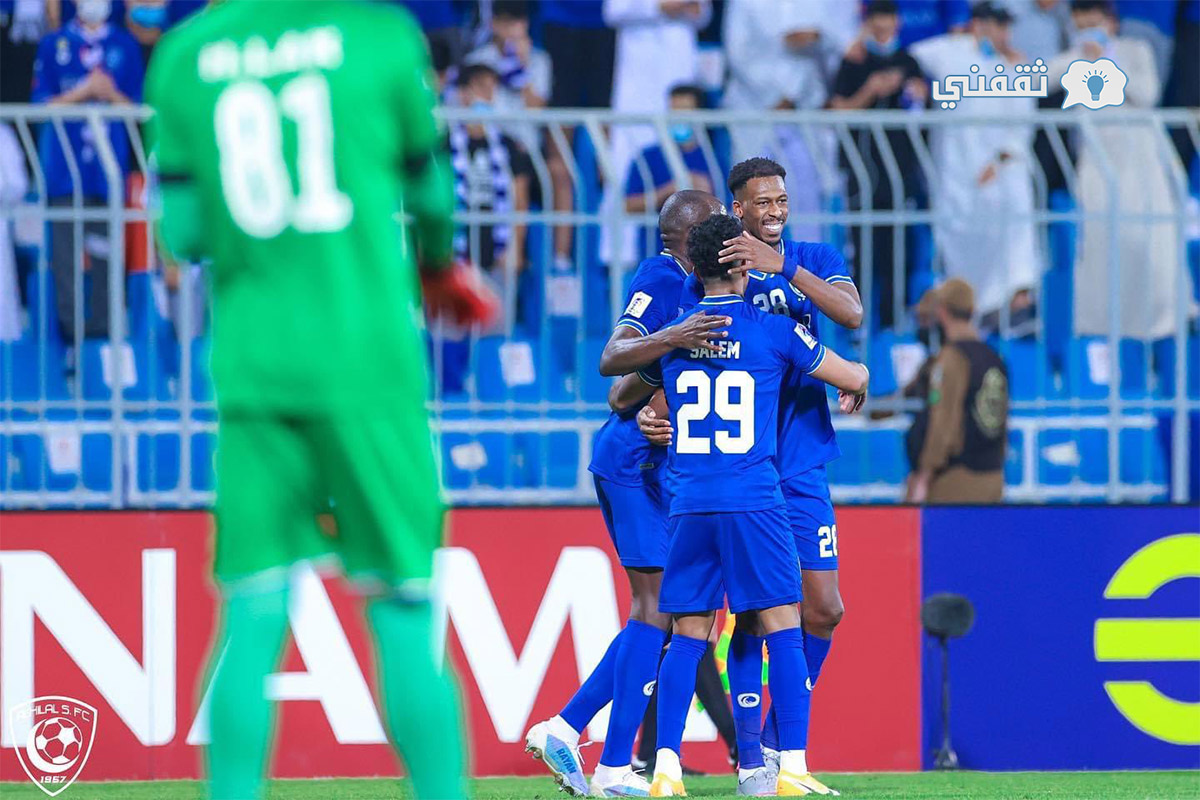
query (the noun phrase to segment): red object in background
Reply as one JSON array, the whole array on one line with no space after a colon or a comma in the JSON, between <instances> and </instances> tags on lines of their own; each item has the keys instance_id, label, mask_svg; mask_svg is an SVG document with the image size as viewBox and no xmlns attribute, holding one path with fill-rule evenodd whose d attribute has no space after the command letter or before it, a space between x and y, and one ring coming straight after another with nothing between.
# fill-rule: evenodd
<instances>
[{"instance_id":1,"label":"red object in background","mask_svg":"<svg viewBox=\"0 0 1200 800\"><path fill-rule=\"evenodd\" d=\"M202 726L196 724L217 608L209 570L209 516L198 512L4 513L0 546L0 692L0 713L22 699L24 675L32 675L32 695L60 694L78 698L98 708L97 742L81 780L195 777L201 770ZM470 724L475 774L537 774L541 767L522 752L522 735L531 722L557 712L605 649L628 610L628 592L597 509L472 509L453 512L449 546L438 553L447 599L449 653L457 667ZM839 512L842 590L848 609L815 697L810 757L821 770L903 770L919 768L919 513L911 509L850 509ZM284 777L396 774L396 759L379 737L383 730L368 687L374 683L369 646L355 600L337 582L309 575L297 585L292 644L273 686L283 698L274 772ZM721 742L685 741L685 762L715 772L727 769ZM23 780L3 712L0 780Z\"/></svg>"},{"instance_id":2,"label":"red object in background","mask_svg":"<svg viewBox=\"0 0 1200 800\"><path fill-rule=\"evenodd\" d=\"M125 256L127 273L144 272L151 268L151 260L147 223L143 221L130 221L125 224ZM144 211L147 205L147 187L144 175L139 172L131 172L126 179L126 209Z\"/></svg>"}]
</instances>

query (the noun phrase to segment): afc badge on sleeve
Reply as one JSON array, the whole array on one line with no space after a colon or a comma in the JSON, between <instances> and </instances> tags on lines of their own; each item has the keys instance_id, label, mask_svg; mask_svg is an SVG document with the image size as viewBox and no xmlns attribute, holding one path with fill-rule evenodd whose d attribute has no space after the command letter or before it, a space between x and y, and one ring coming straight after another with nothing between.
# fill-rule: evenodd
<instances>
[{"instance_id":1,"label":"afc badge on sleeve","mask_svg":"<svg viewBox=\"0 0 1200 800\"><path fill-rule=\"evenodd\" d=\"M648 307L652 300L652 296L640 291L634 293L624 313L629 316L640 319Z\"/></svg>"}]
</instances>

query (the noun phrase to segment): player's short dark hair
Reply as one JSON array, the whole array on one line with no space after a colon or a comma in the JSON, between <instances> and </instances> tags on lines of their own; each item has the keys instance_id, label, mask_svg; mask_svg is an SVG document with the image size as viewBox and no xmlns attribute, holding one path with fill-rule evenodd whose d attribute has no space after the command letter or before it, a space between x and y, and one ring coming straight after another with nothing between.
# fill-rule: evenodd
<instances>
[{"instance_id":1,"label":"player's short dark hair","mask_svg":"<svg viewBox=\"0 0 1200 800\"><path fill-rule=\"evenodd\" d=\"M741 235L743 228L741 221L737 217L721 214L717 214L698 224L690 230L687 240L688 257L692 264L695 272L702 282L726 276L730 265L719 263L720 251L725 247L724 242Z\"/></svg>"},{"instance_id":2,"label":"player's short dark hair","mask_svg":"<svg viewBox=\"0 0 1200 800\"><path fill-rule=\"evenodd\" d=\"M895 0L868 0L864 7L863 14L864 19L874 16L885 15L898 16L898 8Z\"/></svg>"},{"instance_id":3,"label":"player's short dark hair","mask_svg":"<svg viewBox=\"0 0 1200 800\"><path fill-rule=\"evenodd\" d=\"M1115 7L1111 0L1072 0L1070 7L1071 13L1078 12L1100 11L1113 18L1117 16Z\"/></svg>"},{"instance_id":4,"label":"player's short dark hair","mask_svg":"<svg viewBox=\"0 0 1200 800\"><path fill-rule=\"evenodd\" d=\"M529 6L527 0L493 0L492 9L492 18L529 19L530 15Z\"/></svg>"},{"instance_id":5,"label":"player's short dark hair","mask_svg":"<svg viewBox=\"0 0 1200 800\"><path fill-rule=\"evenodd\" d=\"M736 195L746 184L750 180L755 178L770 177L786 178L786 170L782 165L770 159L763 157L753 157L734 165L730 171L727 184L730 192Z\"/></svg>"},{"instance_id":6,"label":"player's short dark hair","mask_svg":"<svg viewBox=\"0 0 1200 800\"><path fill-rule=\"evenodd\" d=\"M488 75L492 76L498 80L500 79L499 73L494 68L487 64L483 63L471 63L460 68L455 84L459 89L468 86L481 76Z\"/></svg>"},{"instance_id":7,"label":"player's short dark hair","mask_svg":"<svg viewBox=\"0 0 1200 800\"><path fill-rule=\"evenodd\" d=\"M672 86L669 92L669 97L684 96L691 96L694 100L697 108L704 109L707 105L707 95L703 88L697 85L684 83Z\"/></svg>"}]
</instances>

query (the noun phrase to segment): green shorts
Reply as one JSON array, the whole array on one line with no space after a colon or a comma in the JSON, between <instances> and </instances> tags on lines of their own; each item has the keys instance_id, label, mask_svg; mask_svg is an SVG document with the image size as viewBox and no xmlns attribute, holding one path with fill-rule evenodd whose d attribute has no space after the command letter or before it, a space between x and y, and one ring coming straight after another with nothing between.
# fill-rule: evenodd
<instances>
[{"instance_id":1,"label":"green shorts","mask_svg":"<svg viewBox=\"0 0 1200 800\"><path fill-rule=\"evenodd\" d=\"M443 507L427 415L423 407L411 413L386 413L331 417L304 417L230 412L221 416L218 434L215 575L227 584L286 568L298 561L338 555L348 577L369 590L397 591L421 595L427 591L434 551L442 543ZM337 522L337 535L327 535L317 525L316 514L332 512Z\"/></svg>"}]
</instances>

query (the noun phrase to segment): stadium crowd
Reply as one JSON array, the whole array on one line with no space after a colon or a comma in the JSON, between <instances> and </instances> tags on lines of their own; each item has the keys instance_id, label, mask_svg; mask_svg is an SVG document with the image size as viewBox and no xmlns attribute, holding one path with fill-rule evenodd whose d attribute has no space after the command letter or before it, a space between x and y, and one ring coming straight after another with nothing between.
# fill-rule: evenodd
<instances>
[{"instance_id":1,"label":"stadium crowd","mask_svg":"<svg viewBox=\"0 0 1200 800\"><path fill-rule=\"evenodd\" d=\"M597 108L649 113L710 107L749 111L777 109L924 109L930 107L928 79L977 62L1015 63L1040 57L1049 63L1116 52L1131 69L1130 105L1200 106L1196 69L1200 3L1195 0L991 0L799 0L777 3L760 0L406 0L427 36L444 104L486 113L546 107ZM872 252L874 296L867 301L876 327L892 328L942 272L973 284L986 329L1004 316L1017 330L1034 312L1042 261L1030 221L995 225L984 244L972 220L1002 208L1030 209L1035 201L1027 169L1015 165L1034 132L1004 126L933 133L933 152L945 167L941 185L931 185L904 133L891 131L888 146L900 174L891 174L868 128L855 133L853 154L798 127L739 126L702 132L681 121L669 127L695 188L723 191L722 166L752 155L771 155L788 166L791 187L819 186L832 165L841 177L832 192L849 211L941 207L961 220L933 226L940 271L919 226L874 225L865 249L862 229L850 228L844 247L861 277L863 252ZM608 266L619 260L628 268L656 246L652 217L676 185L663 144L651 126L613 126L609 154L618 181L595 180L598 197L589 197L579 173L587 136L564 125L561 137L530 123L451 124L447 140L462 209L502 216L541 208L567 213L580 206L622 207L624 228L588 238L567 223L553 227L551 248L535 248L526 223L490 222L462 227L457 246L519 294L517 322L535 335L544 315L587 318L588 332L601 333L612 317L607 301ZM0 37L4 42L0 102L69 103L139 103L144 64L161 34L204 6L203 0L7 0L0 4ZM1107 272L1099 225L1086 230L1080 259L1086 290L1074 321L1077 334L1104 334ZM85 336L107 333L106 254L92 244L104 238L105 223L93 222L84 230L88 291ZM73 226L62 222L49 233L60 325L67 340L75 325ZM1178 257L1166 233L1146 228L1123 237L1122 245L1132 256L1150 247L1156 258L1128 258L1126 269L1174 274ZM69 127L85 207L104 203L108 190L87 132ZM1150 339L1168 333L1170 295L1153 302L1128 305L1124 335ZM42 141L41 156L50 206L71 204L72 179L58 142ZM793 234L816 241L829 232L801 216L821 212L830 192L792 191ZM7 230L0 240L0 278L10 297L23 297L32 259L12 257ZM2 197L22 197L29 187L14 137L0 133L6 164ZM1149 175L1148 210L1168 203L1166 179L1136 156L1123 164L1122 181ZM1033 143L1051 192L1066 181L1042 131ZM0 304L0 333L12 339L21 329L18 307ZM123 169L130 169L126 132L116 123L109 130ZM987 112L999 115L1026 110L1031 99L988 102ZM903 247L903 286L895 287L894 248ZM1096 170L1085 151L1075 154L1084 179ZM169 290L187 279L171 266L163 275ZM864 187L850 162L862 160L872 184ZM1058 107L1062 93L1052 93L1041 106ZM536 164L545 164L549 182L538 180ZM1168 288L1169 279L1145 283Z\"/></svg>"},{"instance_id":2,"label":"stadium crowd","mask_svg":"<svg viewBox=\"0 0 1200 800\"><path fill-rule=\"evenodd\" d=\"M927 399L930 370L968 376L968 359L937 345L957 325L986 340L1044 336L1047 357L1064 374L1073 339L1109 333L1109 231L1105 221L1082 222L1073 255L1041 247L1030 211L1107 209L1111 204L1094 149L1045 127L920 125L938 112L930 96L931 78L965 72L970 64L1012 64L1044 58L1053 90L1070 60L1113 55L1129 75L1127 106L1199 105L1200 0L998 0L970 3L965 0L544 0L412 0L406 3L425 32L442 105L453 110L445 135L459 210L471 221L458 227L455 248L490 274L505 301L498 350L469 332L439 325L434 334L434 366L443 399L484 398L488 352L499 364L508 400L542 373L564 376L565 397L539 386L529 399L596 399L593 342L607 335L637 262L661 249L656 215L685 170L691 185L731 202L724 180L732 163L765 154L786 165L791 200L790 237L830 243L843 253L864 293L865 329L877 334L834 331L853 352L875 353L877 342L920 343L922 355L873 379L872 392ZM141 102L144 66L161 34L205 6L202 1L9 0L0 3L0 101L14 103L129 105ZM87 365L109 333L108 221L39 223L0 226L0 341L49 341L47 364L63 366L31 391L58 398L73 381L91 399L108 396L102 387L88 395ZM182 350L202 354L208 325L203 267L144 252L138 264L127 249L126 305L136 364L155 352L161 375L142 376L131 396L181 397ZM0 121L0 204L103 209L110 192L91 133L84 124L40 125L39 165L30 164L18 133ZM522 110L556 107L655 114L718 108L733 112L890 110L909 113L939 168L930 170L909 133L850 126L842 140L814 125L705 125L670 116L665 126L614 124L604 128L606 158L576 117L545 125L520 116ZM1180 254L1172 225L1124 224L1118 235L1122 285L1142 288L1122 295L1120 336L1165 348L1172 332ZM922 483L949 450L973 441L957 419L929 425L927 408L908 435L909 499L999 495L1004 448L980 457L981 480ZM1127 154L1117 167L1121 210L1128 217L1172 210L1168 178L1143 130L1102 131L1101 148ZM115 122L107 130L127 182L120 189L131 207L144 195L130 128ZM830 211L902 213L933 208L934 224L881 220L870 227L812 222ZM971 294L967 317L941 320L930 299L938 282L956 278ZM989 98L959 112L1000 118L1033 110L1031 98ZM1186 134L1175 142L1200 196L1200 168ZM1167 387L1172 362L1154 350L1155 380ZM209 399L207 377L192 373L192 399ZM1039 102L1049 109L1062 105L1061 90ZM1050 294L1065 279L1072 294ZM991 405L1007 407L1007 392Z\"/></svg>"}]
</instances>

